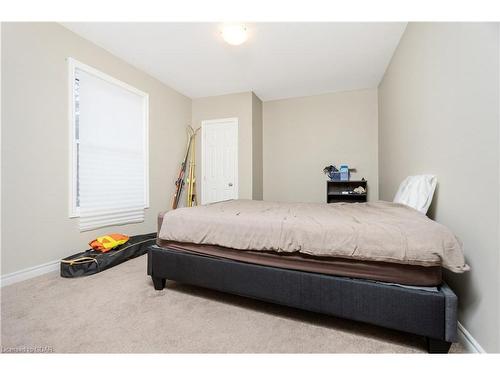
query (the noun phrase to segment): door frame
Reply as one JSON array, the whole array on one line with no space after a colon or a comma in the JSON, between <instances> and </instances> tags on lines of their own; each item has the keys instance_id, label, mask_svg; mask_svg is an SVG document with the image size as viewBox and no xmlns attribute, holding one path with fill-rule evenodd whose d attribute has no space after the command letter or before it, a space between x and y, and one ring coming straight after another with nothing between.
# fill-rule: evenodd
<instances>
[{"instance_id":1,"label":"door frame","mask_svg":"<svg viewBox=\"0 0 500 375\"><path fill-rule=\"evenodd\" d=\"M235 190L235 199L239 199L239 177L238 173L239 155L239 120L236 116L231 118L225 118L219 119L205 120L201 121L201 205L205 204L206 200L205 191L206 184L205 173L205 133L207 126L212 126L216 124L232 125L235 129L236 135L236 143L235 148L236 159L234 175L235 181L233 182Z\"/></svg>"}]
</instances>

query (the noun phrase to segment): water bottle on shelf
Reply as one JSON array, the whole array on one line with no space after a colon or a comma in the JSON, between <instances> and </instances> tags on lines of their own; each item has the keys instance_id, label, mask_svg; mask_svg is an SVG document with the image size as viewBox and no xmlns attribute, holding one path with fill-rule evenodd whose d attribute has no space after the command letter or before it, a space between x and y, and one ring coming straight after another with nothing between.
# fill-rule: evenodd
<instances>
[{"instance_id":1,"label":"water bottle on shelf","mask_svg":"<svg viewBox=\"0 0 500 375\"><path fill-rule=\"evenodd\" d=\"M340 180L343 181L349 181L350 174L348 165L341 165L339 169L340 173Z\"/></svg>"}]
</instances>

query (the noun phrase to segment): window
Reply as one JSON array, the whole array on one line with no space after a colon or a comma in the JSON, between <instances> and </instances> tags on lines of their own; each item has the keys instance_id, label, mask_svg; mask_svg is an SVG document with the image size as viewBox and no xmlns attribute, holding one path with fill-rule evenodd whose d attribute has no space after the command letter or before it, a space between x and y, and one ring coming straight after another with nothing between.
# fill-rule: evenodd
<instances>
[{"instance_id":1,"label":"window","mask_svg":"<svg viewBox=\"0 0 500 375\"><path fill-rule=\"evenodd\" d=\"M79 217L81 232L107 226L139 222L144 221L144 209L149 206L148 159L148 95L95 69L70 58L69 63L70 129L71 168L70 197L70 217Z\"/></svg>"}]
</instances>

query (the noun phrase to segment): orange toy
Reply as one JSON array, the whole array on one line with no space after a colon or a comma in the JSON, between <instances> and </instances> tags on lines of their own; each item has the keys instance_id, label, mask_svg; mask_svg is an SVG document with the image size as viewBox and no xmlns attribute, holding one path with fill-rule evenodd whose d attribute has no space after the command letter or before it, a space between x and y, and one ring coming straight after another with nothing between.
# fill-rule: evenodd
<instances>
[{"instance_id":1,"label":"orange toy","mask_svg":"<svg viewBox=\"0 0 500 375\"><path fill-rule=\"evenodd\" d=\"M117 247L117 246L121 245L125 243L129 240L128 236L121 234L113 233L115 234L111 234L99 237L89 243L90 246L95 250L103 252L106 252Z\"/></svg>"}]
</instances>

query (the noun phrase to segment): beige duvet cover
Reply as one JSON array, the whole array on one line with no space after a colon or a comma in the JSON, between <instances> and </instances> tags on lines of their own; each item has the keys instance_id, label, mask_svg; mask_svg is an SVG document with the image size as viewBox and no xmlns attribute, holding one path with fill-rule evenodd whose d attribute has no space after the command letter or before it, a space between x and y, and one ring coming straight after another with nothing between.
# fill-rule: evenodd
<instances>
[{"instance_id":1,"label":"beige duvet cover","mask_svg":"<svg viewBox=\"0 0 500 375\"><path fill-rule=\"evenodd\" d=\"M469 268L464 261L461 243L450 230L419 212L404 205L380 201L373 203L345 203L329 204L307 203L285 203L245 200L233 200L190 208L182 208L165 213L159 237L165 240L216 245L243 250L256 250L292 253L298 252L315 256L328 256L350 258L360 260L379 261L428 266L440 265L454 272L463 272Z\"/></svg>"}]
</instances>

